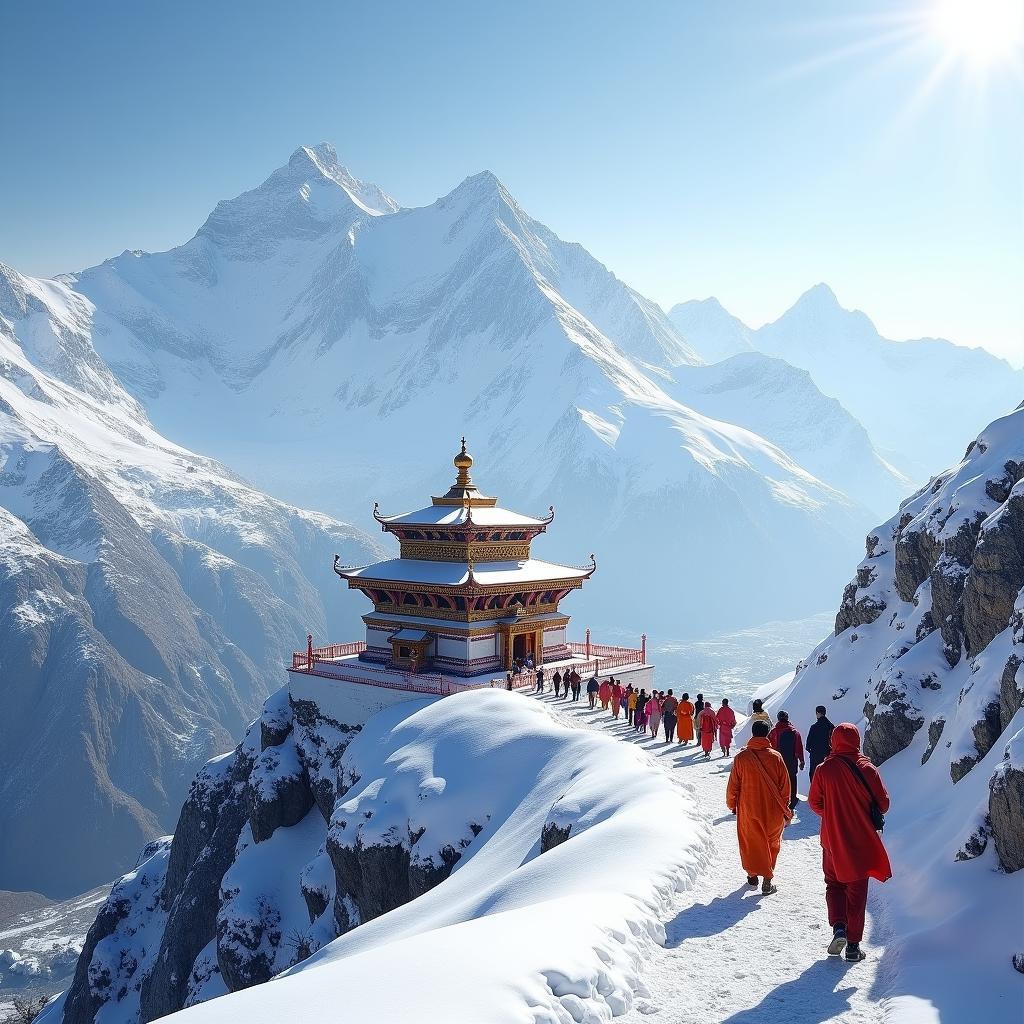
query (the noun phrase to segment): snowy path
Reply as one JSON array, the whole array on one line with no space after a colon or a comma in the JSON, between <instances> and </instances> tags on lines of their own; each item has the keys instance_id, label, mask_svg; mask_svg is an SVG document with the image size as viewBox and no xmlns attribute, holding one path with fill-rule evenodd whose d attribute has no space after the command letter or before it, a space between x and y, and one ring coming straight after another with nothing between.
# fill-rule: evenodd
<instances>
[{"instance_id":1,"label":"snowy path","mask_svg":"<svg viewBox=\"0 0 1024 1024\"><path fill-rule=\"evenodd\" d=\"M627 742L635 742L690 783L712 829L714 844L708 867L692 890L680 896L678 904L666 909L667 946L655 952L642 974L650 993L617 1021L717 1024L825 1024L873 1024L883 1019L885 983L878 970L882 949L881 928L871 911L877 906L877 886L872 882L865 946L870 958L858 965L825 956L825 947L830 936L825 911L817 817L801 802L794 823L787 827L777 868L778 894L766 897L748 887L739 861L734 820L725 807L725 791L731 759L722 759L717 750L709 763L697 749L642 738L603 711L590 711L584 698L575 704L555 701L551 693L538 697L571 726L605 730Z\"/></svg>"}]
</instances>

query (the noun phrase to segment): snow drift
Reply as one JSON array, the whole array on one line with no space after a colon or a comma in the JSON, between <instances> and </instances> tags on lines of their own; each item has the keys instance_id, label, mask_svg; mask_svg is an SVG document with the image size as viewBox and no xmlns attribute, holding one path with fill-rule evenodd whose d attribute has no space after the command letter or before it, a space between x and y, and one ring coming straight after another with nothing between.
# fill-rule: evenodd
<instances>
[{"instance_id":1,"label":"snow drift","mask_svg":"<svg viewBox=\"0 0 1024 1024\"><path fill-rule=\"evenodd\" d=\"M844 593L834 632L801 663L788 686L770 685L761 693L770 709L786 708L797 725L806 728L817 704L825 704L832 722L858 722L865 731L865 750L879 764L894 801L884 834L894 862L894 878L884 889L898 956L893 1006L909 1015L934 1006L943 1020L1008 1019L1020 1008L1020 979L1010 960L1024 950L1024 620L1024 410L1023 406L985 427L959 464L935 477L867 538L867 554Z\"/></svg>"},{"instance_id":2,"label":"snow drift","mask_svg":"<svg viewBox=\"0 0 1024 1024\"><path fill-rule=\"evenodd\" d=\"M87 940L73 986L42 1020L108 1024L149 1020L186 1005L185 1020L314 1021L341 998L351 1019L447 1021L596 1020L626 1011L644 988L637 972L644 949L665 938L659 920L675 889L691 881L703 862L708 837L685 787L634 746L560 725L545 707L501 689L398 705L375 716L355 735L276 695L233 755L213 761L200 773L173 839L152 845L137 869L116 884ZM270 833L253 828L260 802L276 804L277 823ZM314 802L312 778L332 779L337 798ZM306 798L296 799L292 779L301 779Z\"/></svg>"}]
</instances>

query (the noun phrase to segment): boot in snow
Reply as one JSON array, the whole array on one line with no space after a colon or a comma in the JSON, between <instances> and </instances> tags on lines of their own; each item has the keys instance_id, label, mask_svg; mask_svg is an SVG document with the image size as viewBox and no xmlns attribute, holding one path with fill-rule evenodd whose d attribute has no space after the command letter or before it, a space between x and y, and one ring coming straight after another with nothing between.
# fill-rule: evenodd
<instances>
[{"instance_id":1,"label":"boot in snow","mask_svg":"<svg viewBox=\"0 0 1024 1024\"><path fill-rule=\"evenodd\" d=\"M754 875L747 875L747 884L752 887L756 887L758 884L758 877Z\"/></svg>"},{"instance_id":2,"label":"boot in snow","mask_svg":"<svg viewBox=\"0 0 1024 1024\"><path fill-rule=\"evenodd\" d=\"M847 962L859 962L866 959L866 955L860 947L859 943L850 942L846 947L845 958Z\"/></svg>"},{"instance_id":3,"label":"boot in snow","mask_svg":"<svg viewBox=\"0 0 1024 1024\"><path fill-rule=\"evenodd\" d=\"M828 947L828 955L835 956L841 955L847 944L846 927L842 924L835 924L833 932L833 937Z\"/></svg>"},{"instance_id":4,"label":"boot in snow","mask_svg":"<svg viewBox=\"0 0 1024 1024\"><path fill-rule=\"evenodd\" d=\"M774 884L771 878L764 878L761 889L762 895L768 895L777 893L777 888Z\"/></svg>"}]
</instances>

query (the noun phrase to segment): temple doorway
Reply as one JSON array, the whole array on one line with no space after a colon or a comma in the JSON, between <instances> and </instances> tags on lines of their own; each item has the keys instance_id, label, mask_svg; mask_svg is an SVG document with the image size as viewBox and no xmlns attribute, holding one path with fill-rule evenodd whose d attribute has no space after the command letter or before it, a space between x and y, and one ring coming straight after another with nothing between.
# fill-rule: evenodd
<instances>
[{"instance_id":1,"label":"temple doorway","mask_svg":"<svg viewBox=\"0 0 1024 1024\"><path fill-rule=\"evenodd\" d=\"M534 634L531 632L517 634L513 638L513 659L524 659L529 655L534 654Z\"/></svg>"}]
</instances>

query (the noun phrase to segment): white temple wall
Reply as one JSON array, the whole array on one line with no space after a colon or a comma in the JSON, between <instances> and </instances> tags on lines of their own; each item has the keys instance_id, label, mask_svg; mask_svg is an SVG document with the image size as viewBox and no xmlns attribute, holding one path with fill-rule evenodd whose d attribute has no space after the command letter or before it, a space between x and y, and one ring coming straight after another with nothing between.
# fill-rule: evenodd
<instances>
[{"instance_id":1,"label":"white temple wall","mask_svg":"<svg viewBox=\"0 0 1024 1024\"><path fill-rule=\"evenodd\" d=\"M390 642L389 637L395 631L391 629L382 629L375 627L367 627L366 636L366 644L371 648L375 647L384 648L390 650Z\"/></svg>"},{"instance_id":2,"label":"white temple wall","mask_svg":"<svg viewBox=\"0 0 1024 1024\"><path fill-rule=\"evenodd\" d=\"M469 642L469 638L454 638L445 636L437 637L436 644L436 652L438 656L445 657L456 658L462 660L468 660L470 647Z\"/></svg>"},{"instance_id":3,"label":"white temple wall","mask_svg":"<svg viewBox=\"0 0 1024 1024\"><path fill-rule=\"evenodd\" d=\"M562 645L566 643L566 626L561 626L546 628L544 631L543 640L544 648Z\"/></svg>"},{"instance_id":4,"label":"white temple wall","mask_svg":"<svg viewBox=\"0 0 1024 1024\"><path fill-rule=\"evenodd\" d=\"M470 637L469 653L470 659L474 660L482 658L495 657L498 655L498 639L496 634L486 634Z\"/></svg>"}]
</instances>

